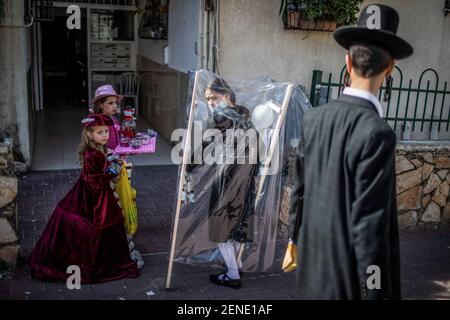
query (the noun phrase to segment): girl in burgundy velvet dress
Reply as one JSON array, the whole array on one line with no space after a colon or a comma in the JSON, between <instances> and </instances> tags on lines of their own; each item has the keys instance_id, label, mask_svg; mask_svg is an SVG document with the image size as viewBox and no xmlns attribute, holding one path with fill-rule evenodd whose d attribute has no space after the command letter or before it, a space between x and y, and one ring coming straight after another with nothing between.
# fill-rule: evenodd
<instances>
[{"instance_id":1,"label":"girl in burgundy velvet dress","mask_svg":"<svg viewBox=\"0 0 450 320\"><path fill-rule=\"evenodd\" d=\"M80 267L81 275L81 282L86 283L110 281L128 277L136 277L140 275L136 264L130 257L122 210L119 206L110 186L110 181L116 177L116 173L110 173L113 165L106 160L106 147L109 137L108 127L113 125L111 118L101 114L91 114L82 122L84 126L79 153L83 168L80 178L69 192L57 205L30 258L32 277L43 279L66 280L71 274L66 273L69 265L76 265Z\"/></svg>"}]
</instances>

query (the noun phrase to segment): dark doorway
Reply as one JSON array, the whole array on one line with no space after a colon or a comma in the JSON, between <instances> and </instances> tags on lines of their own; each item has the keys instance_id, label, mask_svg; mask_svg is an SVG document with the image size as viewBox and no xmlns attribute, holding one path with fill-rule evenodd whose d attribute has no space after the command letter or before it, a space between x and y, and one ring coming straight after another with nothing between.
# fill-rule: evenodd
<instances>
[{"instance_id":1,"label":"dark doorway","mask_svg":"<svg viewBox=\"0 0 450 320\"><path fill-rule=\"evenodd\" d=\"M86 11L82 9L81 30L74 29L70 31L66 25L68 15L65 8L55 8L55 13L54 22L46 23L42 23L42 50L44 101L45 108L51 108L57 106L67 105L72 106L83 106L87 108L87 99L88 95L87 82L87 36Z\"/></svg>"},{"instance_id":2,"label":"dark doorway","mask_svg":"<svg viewBox=\"0 0 450 320\"><path fill-rule=\"evenodd\" d=\"M87 28L86 9L81 10L81 30L68 30L66 23L69 16L66 12L66 8L55 8L54 22L41 23L41 37L43 81L43 110L37 114L32 169L37 170L74 169L79 167L77 151L80 140L81 127L80 122L88 113L87 64Z\"/></svg>"}]
</instances>

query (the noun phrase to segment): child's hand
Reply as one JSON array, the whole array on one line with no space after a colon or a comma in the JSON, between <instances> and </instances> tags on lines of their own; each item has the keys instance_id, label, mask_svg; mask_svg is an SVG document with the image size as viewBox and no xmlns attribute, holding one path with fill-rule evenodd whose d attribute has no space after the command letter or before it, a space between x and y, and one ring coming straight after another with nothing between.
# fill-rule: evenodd
<instances>
[{"instance_id":1,"label":"child's hand","mask_svg":"<svg viewBox=\"0 0 450 320\"><path fill-rule=\"evenodd\" d=\"M107 157L108 162L118 162L119 158L120 159L118 154L114 153L110 154Z\"/></svg>"},{"instance_id":2,"label":"child's hand","mask_svg":"<svg viewBox=\"0 0 450 320\"><path fill-rule=\"evenodd\" d=\"M119 175L122 168L120 165L114 162L112 162L106 170L107 173L112 174L116 176L118 176Z\"/></svg>"}]
</instances>

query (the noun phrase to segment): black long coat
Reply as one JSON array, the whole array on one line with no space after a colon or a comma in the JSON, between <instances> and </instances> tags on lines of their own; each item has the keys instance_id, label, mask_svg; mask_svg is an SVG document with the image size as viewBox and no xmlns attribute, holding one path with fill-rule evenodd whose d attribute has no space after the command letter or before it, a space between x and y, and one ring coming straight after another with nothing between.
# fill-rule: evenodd
<instances>
[{"instance_id":1,"label":"black long coat","mask_svg":"<svg viewBox=\"0 0 450 320\"><path fill-rule=\"evenodd\" d=\"M234 141L235 149L234 163L230 164L225 163L221 164L214 163L209 165L214 173L214 182L212 183L208 214L209 236L210 241L218 243L227 241L231 239L240 242L247 242L253 240L254 219L254 209L257 170L258 164L249 164L249 151L247 146L245 152L241 155L245 155L244 164L237 163L237 151L238 147L236 141ZM248 109L241 106L237 106L230 108L228 107L223 114L214 116L209 119L206 129L218 129L223 135L223 143L226 144L226 131L232 129L245 131L253 127ZM210 146L211 142L202 144L203 151ZM196 165L189 165L187 171L193 171Z\"/></svg>"},{"instance_id":2,"label":"black long coat","mask_svg":"<svg viewBox=\"0 0 450 320\"><path fill-rule=\"evenodd\" d=\"M291 235L297 240L298 256L297 279L298 298L303 299L400 299L400 272L399 249L395 185L395 161L394 156L396 137L392 130L377 113L375 106L367 100L347 95L343 95L336 100L306 112L302 122L302 131L297 153L296 178L290 211L291 217L299 219L299 230ZM381 289L367 288L367 282L372 283L372 270L367 268L374 265L380 268Z\"/></svg>"}]
</instances>

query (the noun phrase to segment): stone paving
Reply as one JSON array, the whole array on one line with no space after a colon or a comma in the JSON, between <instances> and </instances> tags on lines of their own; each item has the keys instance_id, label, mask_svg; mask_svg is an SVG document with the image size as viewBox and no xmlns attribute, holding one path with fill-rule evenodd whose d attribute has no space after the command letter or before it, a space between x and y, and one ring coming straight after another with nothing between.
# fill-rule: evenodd
<instances>
[{"instance_id":1,"label":"stone paving","mask_svg":"<svg viewBox=\"0 0 450 320\"><path fill-rule=\"evenodd\" d=\"M173 288L169 291L165 290L165 277L167 269L171 227L175 199L177 166L145 166L133 168L133 183L138 191L137 203L139 211L139 223L138 232L134 240L136 247L142 254L146 265L141 271L141 277L134 279L128 279L106 283L85 285L79 290L68 290L64 282L45 282L31 278L28 267L25 262L44 227L56 204L70 188L79 176L80 170L41 171L32 173L20 179L18 203L21 245L24 259L21 265L12 272L9 279L0 280L0 299L50 299L54 300L87 299L118 299L122 300L163 299L190 300L196 299L269 300L287 300L295 298L295 290L293 286L296 274L279 272L279 268L274 268L274 272L260 273L247 273L242 277L243 287L239 290L217 286L209 282L208 277L211 273L217 273L217 268L175 264L172 282ZM401 231L402 291L403 299L450 299L450 227L426 231ZM276 265L279 266L286 243L282 239L277 244Z\"/></svg>"}]
</instances>

